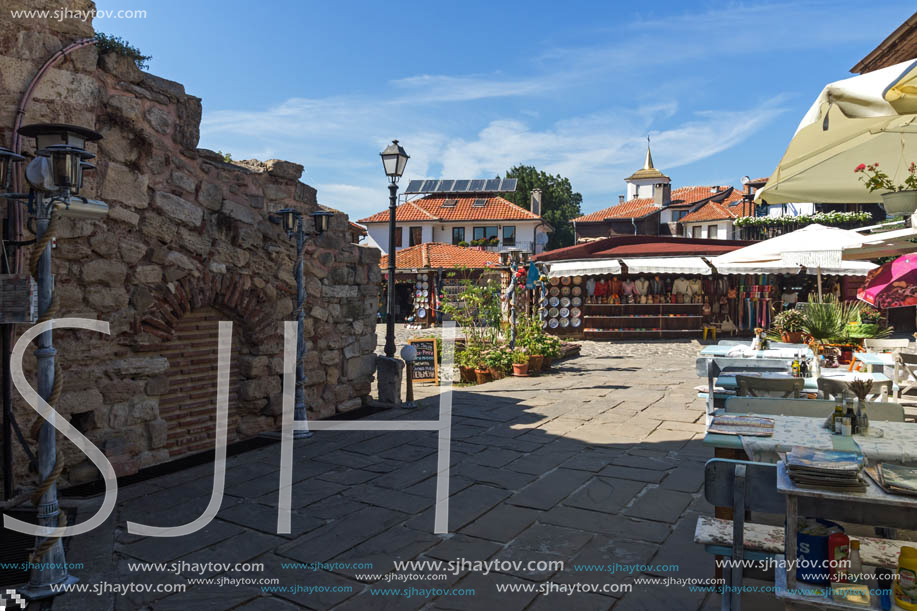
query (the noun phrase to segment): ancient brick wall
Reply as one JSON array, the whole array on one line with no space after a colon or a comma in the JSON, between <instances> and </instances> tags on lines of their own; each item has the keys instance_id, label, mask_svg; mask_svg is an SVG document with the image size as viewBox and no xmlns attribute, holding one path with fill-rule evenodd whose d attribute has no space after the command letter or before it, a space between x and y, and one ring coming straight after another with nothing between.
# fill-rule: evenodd
<instances>
[{"instance_id":1,"label":"ancient brick wall","mask_svg":"<svg viewBox=\"0 0 917 611\"><path fill-rule=\"evenodd\" d=\"M62 315L98 318L111 323L111 337L83 332L55 331L55 342L65 374L64 396L58 409L108 455L121 475L170 459L170 423L180 422L170 381L172 347L197 322L209 322L215 347L216 313L234 322L237 349L230 438L240 439L280 427L282 323L295 317L294 244L268 217L270 211L293 206L307 215L318 207L316 190L299 181L303 167L280 160L227 163L215 152L198 149L201 100L186 93L182 85L139 71L131 60L111 53L100 56L92 45L76 51L47 73L26 111L24 124L43 122L71 123L99 130L105 139L90 146L99 170L88 175L83 195L106 201L112 209L106 220L60 220L53 264ZM375 324L379 285L378 250L352 244L346 214L334 214L328 233L310 241L306 250L307 320L306 395L310 416L317 419L360 406L370 390L374 370ZM94 34L90 22L11 18L6 11L0 15L0 143L10 147L16 103L42 63L65 44ZM62 443L71 483L98 476L96 471L70 443ZM85 0L14 0L12 8L92 8ZM216 354L195 357L216 381ZM15 414L27 430L35 413L18 403ZM196 394L186 409L200 409ZM17 462L22 468L25 458L17 448ZM28 154L33 142L25 141L24 152Z\"/></svg>"}]
</instances>

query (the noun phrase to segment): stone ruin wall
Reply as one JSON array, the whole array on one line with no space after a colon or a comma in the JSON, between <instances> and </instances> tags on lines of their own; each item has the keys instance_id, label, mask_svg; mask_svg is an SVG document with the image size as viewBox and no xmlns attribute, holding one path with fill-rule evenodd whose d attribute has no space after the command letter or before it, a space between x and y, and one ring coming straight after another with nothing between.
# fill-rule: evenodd
<instances>
[{"instance_id":1,"label":"stone ruin wall","mask_svg":"<svg viewBox=\"0 0 917 611\"><path fill-rule=\"evenodd\" d=\"M82 194L110 204L110 217L100 221L59 219L53 266L62 315L95 318L111 322L110 337L88 332L55 331L55 344L64 372L64 395L57 409L106 453L120 476L176 457L159 401L176 381L167 354L185 317L216 313L202 319L216 346L216 319L234 320L233 394L230 407L231 441L280 428L283 321L295 319L294 244L277 225L268 222L268 212L292 206L307 214L317 209L316 190L299 181L303 167L283 160L225 163L220 155L198 147L202 100L186 93L182 85L140 71L130 59L111 53L102 55L92 46L77 50L46 74L27 110L24 124L43 122L70 123L101 131L105 139L89 146L99 169L88 175ZM378 250L351 244L347 216L337 213L325 235L309 241L306 250L306 399L311 419L359 408L369 394L374 372L375 324L380 278ZM23 91L44 61L69 42L94 35L90 22L11 19L6 12L0 17L0 141L10 147L15 108ZM98 478L98 472L74 446L59 436L68 467L63 484ZM19 2L24 8L91 8L92 3L81 0L42 2ZM26 433L36 416L14 392L16 417ZM17 444L15 451L20 482L25 474L25 456ZM204 364L215 385L217 364L215 353ZM209 423L212 427L215 399L209 399ZM24 139L23 152L29 153L33 141ZM30 348L27 372L35 367ZM212 435L204 446L212 449Z\"/></svg>"}]
</instances>

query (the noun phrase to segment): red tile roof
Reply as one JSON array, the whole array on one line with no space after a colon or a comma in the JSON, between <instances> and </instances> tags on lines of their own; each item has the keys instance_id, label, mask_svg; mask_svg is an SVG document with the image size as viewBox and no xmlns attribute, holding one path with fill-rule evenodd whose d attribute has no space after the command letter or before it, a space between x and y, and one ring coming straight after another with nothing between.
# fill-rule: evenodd
<instances>
[{"instance_id":1,"label":"red tile roof","mask_svg":"<svg viewBox=\"0 0 917 611\"><path fill-rule=\"evenodd\" d=\"M731 190L724 199L714 198L680 219L678 223L685 223L720 220L732 220L738 217L751 215L753 210L753 202L744 201L742 194L735 190Z\"/></svg>"},{"instance_id":2,"label":"red tile roof","mask_svg":"<svg viewBox=\"0 0 917 611\"><path fill-rule=\"evenodd\" d=\"M642 218L662 209L655 206L653 198L642 198L627 201L614 206L579 217L573 220L577 223L590 222L601 222L607 219L619 219ZM676 189L671 192L670 206L681 207L689 207L732 188L727 186L690 186Z\"/></svg>"},{"instance_id":3,"label":"red tile roof","mask_svg":"<svg viewBox=\"0 0 917 611\"><path fill-rule=\"evenodd\" d=\"M499 196L484 198L449 198L429 196L420 199L409 201L396 208L396 222L425 221L509 220L541 220L535 214ZM389 211L385 210L358 221L362 223L375 223L388 222ZM479 199L487 199L484 206L476 207L472 204ZM456 202L455 206L443 206L447 200Z\"/></svg>"},{"instance_id":4,"label":"red tile roof","mask_svg":"<svg viewBox=\"0 0 917 611\"><path fill-rule=\"evenodd\" d=\"M470 247L461 247L443 243L430 242L420 244L397 251L396 258L396 269L431 268L484 268L499 265L499 254ZM379 264L382 269L386 269L388 265L388 256L382 256Z\"/></svg>"},{"instance_id":5,"label":"red tile roof","mask_svg":"<svg viewBox=\"0 0 917 611\"><path fill-rule=\"evenodd\" d=\"M742 247L737 245L707 244L688 243L682 238L680 242L672 243L649 243L621 245L593 253L592 258L638 257L659 256L692 256L725 254Z\"/></svg>"}]
</instances>

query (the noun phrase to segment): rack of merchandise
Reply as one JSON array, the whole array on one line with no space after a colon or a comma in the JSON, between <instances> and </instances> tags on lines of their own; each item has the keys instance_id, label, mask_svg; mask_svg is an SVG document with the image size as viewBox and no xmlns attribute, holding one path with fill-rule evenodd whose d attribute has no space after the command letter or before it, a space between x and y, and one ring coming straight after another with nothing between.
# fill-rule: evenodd
<instances>
[{"instance_id":1,"label":"rack of merchandise","mask_svg":"<svg viewBox=\"0 0 917 611\"><path fill-rule=\"evenodd\" d=\"M603 339L676 338L696 335L702 332L704 318L703 311L703 304L691 303L654 303L650 304L587 304L583 306L584 317L583 334L586 339Z\"/></svg>"}]
</instances>

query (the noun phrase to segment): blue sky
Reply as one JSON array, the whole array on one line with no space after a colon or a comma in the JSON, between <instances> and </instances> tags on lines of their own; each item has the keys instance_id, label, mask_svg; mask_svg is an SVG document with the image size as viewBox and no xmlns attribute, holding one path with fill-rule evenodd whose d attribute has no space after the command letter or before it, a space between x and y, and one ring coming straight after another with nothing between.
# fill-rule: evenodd
<instances>
[{"instance_id":1,"label":"blue sky","mask_svg":"<svg viewBox=\"0 0 917 611\"><path fill-rule=\"evenodd\" d=\"M624 190L623 178L642 165L646 134L652 135L654 163L671 177L674 186L738 183L742 175L767 176L774 169L799 121L825 83L850 76L849 69L909 16L914 7L902 2L788 2L784 3L594 2L363 2L220 2L97 0L98 10L147 9L145 20L96 19L96 30L121 36L152 57L150 72L183 83L189 93L203 98L204 113L200 146L231 153L233 158L288 159L305 165L304 181L318 188L319 201L359 219L387 206L387 188L377 152L397 137L411 156L405 178L470 178L500 175L519 162L567 176L584 197L584 213L612 205Z\"/></svg>"}]
</instances>

